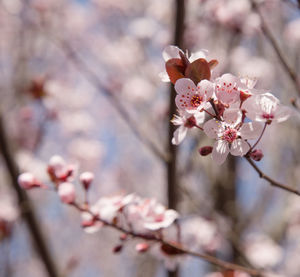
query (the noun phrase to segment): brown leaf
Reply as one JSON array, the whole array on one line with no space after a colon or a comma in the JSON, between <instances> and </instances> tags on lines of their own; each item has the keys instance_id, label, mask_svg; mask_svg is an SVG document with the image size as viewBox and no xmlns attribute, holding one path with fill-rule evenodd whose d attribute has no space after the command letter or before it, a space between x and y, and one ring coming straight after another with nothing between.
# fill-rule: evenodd
<instances>
[{"instance_id":1,"label":"brown leaf","mask_svg":"<svg viewBox=\"0 0 300 277\"><path fill-rule=\"evenodd\" d=\"M214 69L218 64L219 62L218 61L214 59L214 60L209 61L208 65L209 65L210 70Z\"/></svg>"},{"instance_id":2,"label":"brown leaf","mask_svg":"<svg viewBox=\"0 0 300 277\"><path fill-rule=\"evenodd\" d=\"M175 84L175 83L178 79L186 77L184 75L185 67L181 59L175 58L174 58L167 61L165 66L169 77L172 83Z\"/></svg>"},{"instance_id":3,"label":"brown leaf","mask_svg":"<svg viewBox=\"0 0 300 277\"><path fill-rule=\"evenodd\" d=\"M201 80L205 79L209 80L211 76L211 73L210 68L208 62L204 59L200 58L189 64L186 69L184 74L186 77L191 79L195 84L196 86Z\"/></svg>"}]
</instances>

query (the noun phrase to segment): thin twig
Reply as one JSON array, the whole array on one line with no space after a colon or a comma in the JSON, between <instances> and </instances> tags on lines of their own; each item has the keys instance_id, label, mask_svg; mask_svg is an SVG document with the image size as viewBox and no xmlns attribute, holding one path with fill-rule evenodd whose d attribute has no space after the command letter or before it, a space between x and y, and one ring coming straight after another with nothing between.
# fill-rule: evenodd
<instances>
[{"instance_id":1,"label":"thin twig","mask_svg":"<svg viewBox=\"0 0 300 277\"><path fill-rule=\"evenodd\" d=\"M119 231L135 238L140 238L149 241L153 241L168 246L174 250L176 250L176 253L184 254L202 259L221 268L229 270L236 270L245 272L250 274L253 276L258 276L262 277L263 276L262 272L232 263L224 261L213 256L206 254L196 252L188 249L177 243L172 242L164 240L164 239L153 234L149 234L137 233L131 230L127 230L124 228L113 223L108 222L102 219L98 216L94 214L89 210L82 207L76 203L70 204L78 210L82 212L86 212L90 214L93 218L93 219L103 223L107 226L111 227Z\"/></svg>"},{"instance_id":2,"label":"thin twig","mask_svg":"<svg viewBox=\"0 0 300 277\"><path fill-rule=\"evenodd\" d=\"M275 180L271 178L267 175L259 168L258 167L254 162L255 161L252 161L250 157L245 156L245 158L249 163L255 170L259 175L259 177L266 180L273 186L277 187L295 194L299 196L300 196L300 191L297 189L287 185L280 183Z\"/></svg>"},{"instance_id":3,"label":"thin twig","mask_svg":"<svg viewBox=\"0 0 300 277\"><path fill-rule=\"evenodd\" d=\"M252 153L251 152L257 145L260 141L263 135L268 124L267 121L264 125L263 129L259 137L255 143L250 149L248 152L248 153Z\"/></svg>"},{"instance_id":4,"label":"thin twig","mask_svg":"<svg viewBox=\"0 0 300 277\"><path fill-rule=\"evenodd\" d=\"M281 63L281 64L290 78L299 96L300 94L300 87L298 81L297 75L288 62L279 46L279 45L271 31L266 23L262 14L255 0L250 0L251 3L254 10L259 15L261 22L261 29L263 33L267 39L270 43L277 55Z\"/></svg>"}]
</instances>

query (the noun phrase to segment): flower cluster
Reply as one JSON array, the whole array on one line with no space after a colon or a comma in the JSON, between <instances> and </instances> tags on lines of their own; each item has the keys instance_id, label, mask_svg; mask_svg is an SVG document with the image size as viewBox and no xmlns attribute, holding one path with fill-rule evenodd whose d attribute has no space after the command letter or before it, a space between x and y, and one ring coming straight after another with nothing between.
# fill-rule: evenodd
<instances>
[{"instance_id":1,"label":"flower cluster","mask_svg":"<svg viewBox=\"0 0 300 277\"><path fill-rule=\"evenodd\" d=\"M204 151L200 150L200 153L204 152L207 156L207 149L211 149L212 157L215 162L219 164L223 163L229 153L235 156L243 156L247 155L257 161L262 158L262 154L261 150L255 148L264 133L266 126L272 123L278 123L287 120L292 113L291 108L281 105L279 100L272 94L263 90L255 89L256 80L245 78L241 78L228 73L212 80L211 77L213 68L219 63L215 60L207 61L205 51L198 52L190 57L176 46L167 46L163 52L163 56L166 62L166 73L162 74L164 82L168 79L164 76L168 75L170 81L174 84L177 95L175 99L178 113L172 120L173 124L180 126L176 129L172 142L177 145L182 142L185 137L188 130L195 127L203 131L209 137L215 140L213 148L206 147ZM249 140L258 140L252 147Z\"/></svg>"},{"instance_id":2,"label":"flower cluster","mask_svg":"<svg viewBox=\"0 0 300 277\"><path fill-rule=\"evenodd\" d=\"M94 203L90 203L88 193L94 180L94 174L90 172L84 172L79 175L79 182L84 193L82 201L76 191L76 173L75 166L66 162L62 157L55 154L48 163L47 171L52 184L50 186L39 180L32 173L26 172L21 174L18 179L19 184L22 188L27 190L39 188L53 190L57 193L63 203L70 205L77 209L81 216L81 227L88 233L94 233L106 227L111 227L121 232L120 239L112 250L115 254L122 250L125 243L132 239L138 239L135 249L139 254L148 251L153 255L164 262L166 267L173 271L186 255L182 247L190 247L188 249L212 251L216 249L217 245L215 241L219 235L216 225L211 221L198 216L187 220L180 219L178 212L172 209L168 209L153 198L143 198L133 193L125 195L121 194L102 197Z\"/></svg>"}]
</instances>

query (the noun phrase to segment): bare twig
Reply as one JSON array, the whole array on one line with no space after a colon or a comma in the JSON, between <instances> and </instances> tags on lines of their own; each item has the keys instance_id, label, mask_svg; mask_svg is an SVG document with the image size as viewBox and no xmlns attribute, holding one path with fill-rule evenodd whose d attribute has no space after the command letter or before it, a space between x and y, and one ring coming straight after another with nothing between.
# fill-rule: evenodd
<instances>
[{"instance_id":1,"label":"bare twig","mask_svg":"<svg viewBox=\"0 0 300 277\"><path fill-rule=\"evenodd\" d=\"M250 1L255 12L259 15L261 22L261 29L263 33L267 39L270 43L277 55L282 66L285 70L292 82L299 96L300 94L300 88L297 75L288 62L279 46L279 45L271 31L266 23L262 14L255 0L250 0Z\"/></svg>"},{"instance_id":2,"label":"bare twig","mask_svg":"<svg viewBox=\"0 0 300 277\"><path fill-rule=\"evenodd\" d=\"M267 175L263 173L261 169L257 167L257 165L252 161L250 157L246 157L245 155L245 158L249 163L255 170L259 175L259 177L266 180L273 186L277 187L295 194L299 196L300 196L300 191L297 189L287 185L280 183L275 180L271 178Z\"/></svg>"},{"instance_id":3,"label":"bare twig","mask_svg":"<svg viewBox=\"0 0 300 277\"><path fill-rule=\"evenodd\" d=\"M134 238L140 238L144 240L160 243L169 247L174 250L179 255L184 254L202 259L221 268L229 270L237 270L245 272L250 274L253 276L258 276L262 277L263 273L257 270L249 268L232 263L227 262L210 255L196 252L188 249L177 243L172 242L164 240L164 239L153 234L149 234L137 233L131 230L126 229L113 223L108 222L102 219L98 216L94 214L89 210L80 206L78 203L71 204L78 210L82 212L86 212L90 214L96 220L103 223L107 226L111 227Z\"/></svg>"},{"instance_id":4,"label":"bare twig","mask_svg":"<svg viewBox=\"0 0 300 277\"><path fill-rule=\"evenodd\" d=\"M23 217L27 224L29 229L36 248L43 262L48 273L48 277L58 277L59 275L53 258L50 253L49 249L46 243L46 241L38 223L38 221L33 209L31 202L26 193L19 187L17 179L19 175L19 170L16 164L10 151L8 142L3 121L1 114L0 115L0 151L6 164L10 176L11 182L11 186L16 192L18 199L19 207L21 211Z\"/></svg>"}]
</instances>

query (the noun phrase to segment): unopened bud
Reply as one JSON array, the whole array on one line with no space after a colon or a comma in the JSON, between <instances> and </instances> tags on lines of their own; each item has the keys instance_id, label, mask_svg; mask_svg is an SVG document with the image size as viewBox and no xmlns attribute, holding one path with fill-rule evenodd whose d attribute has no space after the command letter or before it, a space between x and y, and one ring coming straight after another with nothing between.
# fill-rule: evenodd
<instances>
[{"instance_id":1,"label":"unopened bud","mask_svg":"<svg viewBox=\"0 0 300 277\"><path fill-rule=\"evenodd\" d=\"M210 154L211 154L211 153L213 149L213 147L211 146L206 146L202 147L198 150L200 155L202 156L206 156Z\"/></svg>"},{"instance_id":2,"label":"unopened bud","mask_svg":"<svg viewBox=\"0 0 300 277\"><path fill-rule=\"evenodd\" d=\"M116 245L113 249L113 253L120 253L122 251L123 247L123 246L121 243L120 245Z\"/></svg>"},{"instance_id":3,"label":"unopened bud","mask_svg":"<svg viewBox=\"0 0 300 277\"><path fill-rule=\"evenodd\" d=\"M41 182L37 180L33 174L29 172L25 172L27 173L22 173L18 178L18 182L21 188L22 187L24 189L30 189L38 187L42 187L43 186Z\"/></svg>"},{"instance_id":4,"label":"unopened bud","mask_svg":"<svg viewBox=\"0 0 300 277\"><path fill-rule=\"evenodd\" d=\"M125 234L121 234L120 237L121 242L122 241L125 241L127 238L128 237L127 234L123 233Z\"/></svg>"},{"instance_id":5,"label":"unopened bud","mask_svg":"<svg viewBox=\"0 0 300 277\"><path fill-rule=\"evenodd\" d=\"M256 161L260 161L263 157L264 156L262 150L260 149L256 149L250 153L250 157L254 160Z\"/></svg>"},{"instance_id":6,"label":"unopened bud","mask_svg":"<svg viewBox=\"0 0 300 277\"><path fill-rule=\"evenodd\" d=\"M88 190L90 186L90 185L94 179L94 174L91 172L85 172L80 175L80 181L85 189Z\"/></svg>"},{"instance_id":7,"label":"unopened bud","mask_svg":"<svg viewBox=\"0 0 300 277\"><path fill-rule=\"evenodd\" d=\"M48 165L55 170L56 170L60 169L66 165L65 161L62 157L58 155L55 155L51 157L49 161Z\"/></svg>"},{"instance_id":8,"label":"unopened bud","mask_svg":"<svg viewBox=\"0 0 300 277\"><path fill-rule=\"evenodd\" d=\"M74 186L73 184L68 182L63 182L65 183L60 184L58 188L58 194L60 198L63 203L70 204L74 202L75 198L75 191Z\"/></svg>"},{"instance_id":9,"label":"unopened bud","mask_svg":"<svg viewBox=\"0 0 300 277\"><path fill-rule=\"evenodd\" d=\"M147 243L140 243L138 244L137 244L135 248L137 252L143 253L147 251L149 249L150 245Z\"/></svg>"}]
</instances>

